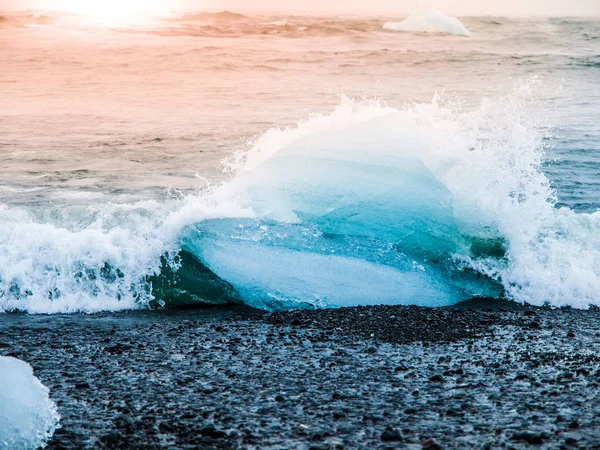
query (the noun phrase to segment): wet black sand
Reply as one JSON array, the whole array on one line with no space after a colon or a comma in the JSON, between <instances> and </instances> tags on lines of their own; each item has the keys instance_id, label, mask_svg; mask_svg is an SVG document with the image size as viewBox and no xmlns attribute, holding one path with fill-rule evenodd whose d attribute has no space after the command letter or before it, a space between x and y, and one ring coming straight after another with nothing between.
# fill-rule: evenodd
<instances>
[{"instance_id":1,"label":"wet black sand","mask_svg":"<svg viewBox=\"0 0 600 450\"><path fill-rule=\"evenodd\" d=\"M408 307L382 307L266 314L250 310L219 309L60 316L3 315L0 319L0 354L15 356L30 363L59 406L62 426L48 446L52 449L108 448L325 449L430 448L600 448L600 313L596 311L529 309L500 303L495 309L463 308L436 310Z\"/></svg>"}]
</instances>

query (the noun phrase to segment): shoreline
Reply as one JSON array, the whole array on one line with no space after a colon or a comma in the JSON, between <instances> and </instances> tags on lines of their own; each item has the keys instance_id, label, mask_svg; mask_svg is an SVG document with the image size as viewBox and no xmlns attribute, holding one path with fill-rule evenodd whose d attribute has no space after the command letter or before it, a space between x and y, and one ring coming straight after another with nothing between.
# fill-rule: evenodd
<instances>
[{"instance_id":1,"label":"shoreline","mask_svg":"<svg viewBox=\"0 0 600 450\"><path fill-rule=\"evenodd\" d=\"M329 449L340 448L520 448L543 444L545 448L600 448L600 311L536 308L502 302L489 309L475 303L440 309L396 306L364 307L267 313L246 308L216 308L169 311L133 311L87 315L32 316L21 314L0 315L0 354L14 356L29 363L58 406L62 425L48 445L48 449L104 448L212 448L216 449L259 448Z\"/></svg>"}]
</instances>

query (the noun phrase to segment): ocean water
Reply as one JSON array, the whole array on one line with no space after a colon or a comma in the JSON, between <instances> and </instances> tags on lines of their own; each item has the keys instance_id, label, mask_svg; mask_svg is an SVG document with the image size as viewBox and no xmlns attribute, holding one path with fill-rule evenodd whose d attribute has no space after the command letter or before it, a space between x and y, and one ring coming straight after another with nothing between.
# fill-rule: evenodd
<instances>
[{"instance_id":1,"label":"ocean water","mask_svg":"<svg viewBox=\"0 0 600 450\"><path fill-rule=\"evenodd\" d=\"M456 21L438 12L419 12L404 22L405 17L358 18L243 15L229 12L148 17L122 24L95 23L70 14L30 11L0 15L0 310L39 313L116 310L198 303L242 302L268 310L370 304L448 305L474 296L505 297L520 302L584 308L600 304L600 19L468 17Z\"/></svg>"}]
</instances>

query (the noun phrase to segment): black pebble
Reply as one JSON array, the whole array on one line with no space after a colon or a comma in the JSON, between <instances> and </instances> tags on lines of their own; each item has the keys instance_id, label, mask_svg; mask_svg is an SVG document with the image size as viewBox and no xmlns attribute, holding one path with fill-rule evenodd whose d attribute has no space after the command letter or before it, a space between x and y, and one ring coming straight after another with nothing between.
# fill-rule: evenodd
<instances>
[{"instance_id":1,"label":"black pebble","mask_svg":"<svg viewBox=\"0 0 600 450\"><path fill-rule=\"evenodd\" d=\"M381 436L381 440L384 442L397 442L402 440L402 437L400 433L396 430L389 428L383 432Z\"/></svg>"},{"instance_id":2,"label":"black pebble","mask_svg":"<svg viewBox=\"0 0 600 450\"><path fill-rule=\"evenodd\" d=\"M526 431L527 432L516 433L518 434L513 435L512 440L520 441L524 441L528 443L529 444L542 444L543 442L543 438L540 434Z\"/></svg>"},{"instance_id":3,"label":"black pebble","mask_svg":"<svg viewBox=\"0 0 600 450\"><path fill-rule=\"evenodd\" d=\"M100 441L109 446L115 445L122 440L122 437L120 433L116 432L112 432L110 433L105 435L100 438Z\"/></svg>"},{"instance_id":4,"label":"black pebble","mask_svg":"<svg viewBox=\"0 0 600 450\"><path fill-rule=\"evenodd\" d=\"M433 439L428 439L422 443L422 448L425 450L440 450L443 448Z\"/></svg>"},{"instance_id":5,"label":"black pebble","mask_svg":"<svg viewBox=\"0 0 600 450\"><path fill-rule=\"evenodd\" d=\"M569 437L565 440L565 445L570 446L576 446L577 444L577 440L575 438Z\"/></svg>"},{"instance_id":6,"label":"black pebble","mask_svg":"<svg viewBox=\"0 0 600 450\"><path fill-rule=\"evenodd\" d=\"M336 419L341 419L346 417L346 415L343 411L339 410L333 412L333 418Z\"/></svg>"},{"instance_id":7,"label":"black pebble","mask_svg":"<svg viewBox=\"0 0 600 450\"><path fill-rule=\"evenodd\" d=\"M218 439L225 438L227 435L224 431L217 429L213 426L209 425L200 430L200 434L205 437L209 437L214 439Z\"/></svg>"}]
</instances>

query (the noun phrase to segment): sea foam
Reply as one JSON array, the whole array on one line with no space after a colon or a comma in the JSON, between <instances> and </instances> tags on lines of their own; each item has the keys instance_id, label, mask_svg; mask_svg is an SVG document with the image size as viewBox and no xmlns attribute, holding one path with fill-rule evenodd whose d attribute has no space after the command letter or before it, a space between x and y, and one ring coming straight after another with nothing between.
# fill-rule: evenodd
<instances>
[{"instance_id":1,"label":"sea foam","mask_svg":"<svg viewBox=\"0 0 600 450\"><path fill-rule=\"evenodd\" d=\"M413 13L405 20L401 22L388 22L384 24L384 29L399 31L425 33L442 33L463 36L469 36L472 34L461 21L456 18L451 17L440 11L431 9L420 10Z\"/></svg>"},{"instance_id":2,"label":"sea foam","mask_svg":"<svg viewBox=\"0 0 600 450\"><path fill-rule=\"evenodd\" d=\"M63 208L44 212L15 208L0 208L0 307L35 312L60 312L129 309L155 304L170 306L180 293L195 292L185 298L200 302L223 302L223 294L264 309L341 306L378 303L438 306L452 304L473 296L504 296L523 303L579 306L600 305L600 214L578 214L567 208L557 208L555 194L541 168L544 157L543 133L531 119L532 94L523 86L503 98L485 100L470 112L439 104L438 100L397 109L374 102L345 102L329 115L315 116L290 129L270 129L245 152L235 155L226 163L233 173L231 180L186 198L160 202ZM208 289L199 289L190 282L211 283ZM207 276L193 277L196 269ZM186 275L176 279L177 270Z\"/></svg>"}]
</instances>

